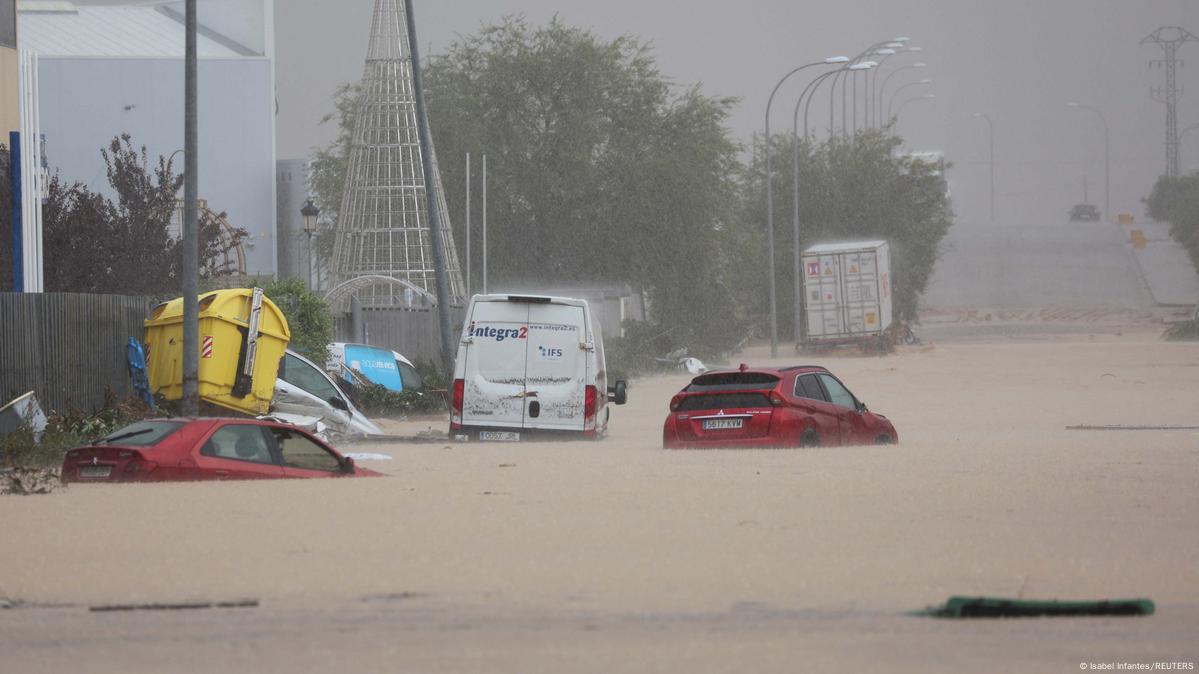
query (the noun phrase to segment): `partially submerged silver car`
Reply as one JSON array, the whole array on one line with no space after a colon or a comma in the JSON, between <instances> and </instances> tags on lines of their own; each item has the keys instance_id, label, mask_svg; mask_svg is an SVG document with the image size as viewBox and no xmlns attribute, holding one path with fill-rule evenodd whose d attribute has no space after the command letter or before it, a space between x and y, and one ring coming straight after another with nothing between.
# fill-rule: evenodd
<instances>
[{"instance_id":1,"label":"partially submerged silver car","mask_svg":"<svg viewBox=\"0 0 1199 674\"><path fill-rule=\"evenodd\" d=\"M279 369L272 405L272 415L282 418L307 417L321 422L335 433L352 436L384 435L382 431L354 406L352 402L323 370L306 358L289 349L285 353ZM296 418L293 422L303 426L309 425Z\"/></svg>"}]
</instances>

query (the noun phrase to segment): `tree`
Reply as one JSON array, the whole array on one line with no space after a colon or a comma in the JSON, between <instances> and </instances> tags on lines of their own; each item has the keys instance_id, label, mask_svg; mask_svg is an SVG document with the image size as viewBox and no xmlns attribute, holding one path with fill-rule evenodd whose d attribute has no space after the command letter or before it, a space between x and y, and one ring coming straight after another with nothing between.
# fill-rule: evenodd
<instances>
[{"instance_id":1,"label":"tree","mask_svg":"<svg viewBox=\"0 0 1199 674\"><path fill-rule=\"evenodd\" d=\"M1150 196L1144 200L1147 206L1149 216L1154 220L1170 223L1170 235L1187 250L1195 267L1199 271L1199 172L1182 176L1161 176L1156 183Z\"/></svg>"},{"instance_id":2,"label":"tree","mask_svg":"<svg viewBox=\"0 0 1199 674\"><path fill-rule=\"evenodd\" d=\"M291 335L288 347L297 351L319 364L324 363L328 358L327 345L333 341L333 322L332 315L326 302L319 296L308 290L305 282L299 279L280 279L268 283L264 288L264 295L271 299L282 312L287 320Z\"/></svg>"},{"instance_id":3,"label":"tree","mask_svg":"<svg viewBox=\"0 0 1199 674\"><path fill-rule=\"evenodd\" d=\"M889 240L892 249L893 303L897 320L916 322L919 300L929 281L953 216L943 172L944 166L897 152L903 140L886 130L866 130L852 137L841 136L817 143L799 139L800 181L801 249L818 242L874 238ZM775 246L780 327L793 325L793 205L792 160L794 147L789 133L771 138L774 169ZM733 239L745 232L765 232L765 180L763 138L756 138L757 150L743 184L743 214ZM760 315L765 314L766 277L759 271L767 266L766 248L756 243L739 251L752 274L740 276L737 285L741 301Z\"/></svg>"},{"instance_id":4,"label":"tree","mask_svg":"<svg viewBox=\"0 0 1199 674\"><path fill-rule=\"evenodd\" d=\"M183 178L172 171L171 163L161 156L152 166L144 146L135 149L128 134L114 138L101 152L115 200L88 189L82 182L67 183L56 173L51 177L43 207L43 282L47 291L163 295L181 293L182 263L181 242L171 236L170 225L177 206L177 194ZM205 213L199 224L200 266L202 279L225 273L219 261L249 234L243 229L225 231L220 222L224 214ZM0 259L6 270L11 270L11 256Z\"/></svg>"},{"instance_id":5,"label":"tree","mask_svg":"<svg viewBox=\"0 0 1199 674\"><path fill-rule=\"evenodd\" d=\"M432 59L426 73L430 121L451 214L463 213L464 154L489 155L488 208L489 276L502 284L626 283L649 294L656 317L673 325L688 337L716 347L734 342L731 296L718 265L718 231L736 200L737 151L724 125L734 100L705 97L697 86L678 91L656 68L648 46L627 35L608 42L556 20L536 29L521 18L509 18L453 43L446 54ZM340 197L354 113L354 87L341 87L337 95L339 139L315 156L313 188L324 211ZM463 218L454 217L455 242L464 247ZM475 246L473 270L481 270L479 249Z\"/></svg>"}]
</instances>

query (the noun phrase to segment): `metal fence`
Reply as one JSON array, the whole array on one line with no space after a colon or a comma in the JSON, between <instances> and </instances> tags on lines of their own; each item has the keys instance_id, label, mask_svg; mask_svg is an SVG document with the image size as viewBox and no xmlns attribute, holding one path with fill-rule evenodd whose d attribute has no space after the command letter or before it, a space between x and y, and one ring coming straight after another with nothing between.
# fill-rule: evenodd
<instances>
[{"instance_id":1,"label":"metal fence","mask_svg":"<svg viewBox=\"0 0 1199 674\"><path fill-rule=\"evenodd\" d=\"M363 308L361 312L362 324L361 332L355 332L350 314L346 314L335 318L335 340L340 341L358 341L393 350L413 361L424 360L439 362L441 345L438 315L436 309L420 310ZM455 306L451 311L451 325L456 335L461 328L465 310Z\"/></svg>"},{"instance_id":2,"label":"metal fence","mask_svg":"<svg viewBox=\"0 0 1199 674\"><path fill-rule=\"evenodd\" d=\"M93 411L104 404L106 389L122 397L132 392L126 365L126 346L130 337L143 338L143 323L154 300L146 297L66 293L0 293L0 404L33 389L43 409Z\"/></svg>"}]
</instances>

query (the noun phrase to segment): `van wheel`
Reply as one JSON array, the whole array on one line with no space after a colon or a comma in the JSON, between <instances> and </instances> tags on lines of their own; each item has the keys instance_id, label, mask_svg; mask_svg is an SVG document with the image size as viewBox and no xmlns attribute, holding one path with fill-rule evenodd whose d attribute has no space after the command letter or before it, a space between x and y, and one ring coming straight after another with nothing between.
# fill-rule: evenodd
<instances>
[{"instance_id":1,"label":"van wheel","mask_svg":"<svg viewBox=\"0 0 1199 674\"><path fill-rule=\"evenodd\" d=\"M875 444L880 445L887 445L894 444L894 440L890 436L886 434L880 434L876 439Z\"/></svg>"},{"instance_id":2,"label":"van wheel","mask_svg":"<svg viewBox=\"0 0 1199 674\"><path fill-rule=\"evenodd\" d=\"M800 448L819 447L820 445L820 437L818 432L814 429L808 428L810 429L805 430L801 437L800 444Z\"/></svg>"}]
</instances>

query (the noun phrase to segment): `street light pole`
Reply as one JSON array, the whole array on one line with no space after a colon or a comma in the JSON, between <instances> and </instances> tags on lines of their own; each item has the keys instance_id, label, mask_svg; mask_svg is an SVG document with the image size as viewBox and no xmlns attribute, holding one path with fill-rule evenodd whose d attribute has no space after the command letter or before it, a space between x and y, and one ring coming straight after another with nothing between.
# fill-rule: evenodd
<instances>
[{"instance_id":1,"label":"street light pole","mask_svg":"<svg viewBox=\"0 0 1199 674\"><path fill-rule=\"evenodd\" d=\"M800 210L799 199L799 162L800 158L798 128L799 108L804 98L817 82L837 70L833 70L816 78L805 87L797 100L793 114L793 259L793 335L797 345L800 341L802 324L801 307L802 303L801 280ZM838 56L825 59L825 63L834 64L843 64L849 61L848 57ZM807 134L805 125L805 140Z\"/></svg>"},{"instance_id":2,"label":"street light pole","mask_svg":"<svg viewBox=\"0 0 1199 674\"><path fill-rule=\"evenodd\" d=\"M1068 107L1077 108L1088 110L1096 114L1100 119L1103 125L1104 129L1105 169L1105 203L1104 216L1106 220L1111 221L1110 206L1110 138L1108 124L1104 115L1096 108L1075 102L1071 102L1066 104Z\"/></svg>"},{"instance_id":3,"label":"street light pole","mask_svg":"<svg viewBox=\"0 0 1199 674\"><path fill-rule=\"evenodd\" d=\"M990 219L993 223L995 219L995 176L994 171L995 167L994 154L994 133L993 122L989 116L984 113L976 112L973 117L984 119L988 123L989 133L989 171L990 193L989 201L990 213Z\"/></svg>"},{"instance_id":4,"label":"street light pole","mask_svg":"<svg viewBox=\"0 0 1199 674\"><path fill-rule=\"evenodd\" d=\"M310 290L316 291L314 283L312 242L317 229L317 223L320 210L313 202L312 199L307 199L305 205L301 208L300 212L302 216L304 230L307 235L308 245L307 251L308 255L308 286Z\"/></svg>"},{"instance_id":5,"label":"street light pole","mask_svg":"<svg viewBox=\"0 0 1199 674\"><path fill-rule=\"evenodd\" d=\"M196 0L185 0L185 96L184 125L184 201L182 231L183 259L182 271L183 319L182 393L181 410L184 416L199 416L198 379L199 352L198 317L198 272L199 268L198 223L198 176L197 33Z\"/></svg>"},{"instance_id":6,"label":"street light pole","mask_svg":"<svg viewBox=\"0 0 1199 674\"><path fill-rule=\"evenodd\" d=\"M779 89L791 76L807 68L838 62L836 56L831 58L798 66L784 75L773 88L767 102L764 127L765 131L764 146L766 170L767 204L768 263L771 341L771 357L776 358L778 354L778 326L776 290L773 212L773 197L770 122L770 110L773 100Z\"/></svg>"}]
</instances>

